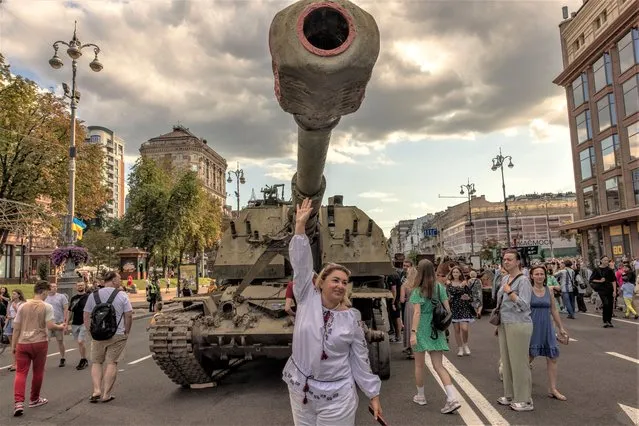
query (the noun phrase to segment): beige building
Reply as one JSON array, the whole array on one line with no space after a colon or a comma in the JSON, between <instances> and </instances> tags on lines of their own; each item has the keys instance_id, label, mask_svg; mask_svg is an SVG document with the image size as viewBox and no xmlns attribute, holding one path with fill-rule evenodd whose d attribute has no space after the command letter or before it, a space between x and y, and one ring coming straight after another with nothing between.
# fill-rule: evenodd
<instances>
[{"instance_id":1,"label":"beige building","mask_svg":"<svg viewBox=\"0 0 639 426\"><path fill-rule=\"evenodd\" d=\"M503 201L497 202L487 201L483 195L478 197L473 197L470 204L471 221L469 217L469 203L465 202L449 207L443 211L413 221L418 225L399 233L399 224L396 233L400 239L392 247L393 253L400 252L407 254L411 249L421 254L432 254L438 257L449 256L467 258L473 254L478 255L485 241L494 240L504 247L508 245ZM539 256L550 257L572 256L577 254L577 244L574 236L561 232L558 228L575 220L577 212L575 194L533 194L508 197L509 225L512 247L535 247Z\"/></svg>"},{"instance_id":2,"label":"beige building","mask_svg":"<svg viewBox=\"0 0 639 426\"><path fill-rule=\"evenodd\" d=\"M561 228L578 231L581 235L583 256L595 259L605 254L620 260L626 255L639 257L639 0L586 0L577 11L564 15L565 20L559 25L564 69L553 82L565 88L566 92L578 209L578 220Z\"/></svg>"},{"instance_id":3,"label":"beige building","mask_svg":"<svg viewBox=\"0 0 639 426\"><path fill-rule=\"evenodd\" d=\"M210 194L220 200L221 207L225 205L226 197L226 175L227 161L209 146L207 140L196 136L183 126L177 124L170 133L155 137L142 144L139 151L141 156L152 159L161 164L168 164L177 169L189 169L197 172L199 177Z\"/></svg>"},{"instance_id":4,"label":"beige building","mask_svg":"<svg viewBox=\"0 0 639 426\"><path fill-rule=\"evenodd\" d=\"M110 194L110 198L107 202L106 209L107 217L114 218L121 218L125 212L125 181L124 148L125 142L111 130L105 127L99 126L87 126L87 143L96 144L101 146L105 155L102 176L103 183L109 188Z\"/></svg>"}]
</instances>

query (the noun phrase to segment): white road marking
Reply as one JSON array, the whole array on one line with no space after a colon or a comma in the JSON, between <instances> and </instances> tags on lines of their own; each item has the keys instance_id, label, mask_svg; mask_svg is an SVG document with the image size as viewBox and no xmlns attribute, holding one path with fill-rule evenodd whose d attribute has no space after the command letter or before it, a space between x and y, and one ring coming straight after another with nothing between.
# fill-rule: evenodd
<instances>
[{"instance_id":1,"label":"white road marking","mask_svg":"<svg viewBox=\"0 0 639 426\"><path fill-rule=\"evenodd\" d=\"M622 409L628 416L630 418L634 425L639 425L639 409L619 403L618 404Z\"/></svg>"},{"instance_id":2,"label":"white road marking","mask_svg":"<svg viewBox=\"0 0 639 426\"><path fill-rule=\"evenodd\" d=\"M144 357L143 357L128 363L128 365L133 365L148 359L152 357L152 355L148 355Z\"/></svg>"},{"instance_id":3,"label":"white road marking","mask_svg":"<svg viewBox=\"0 0 639 426\"><path fill-rule=\"evenodd\" d=\"M457 411L467 426L468 425L483 425L484 423L475 412L468 403L458 390L456 390L458 400L461 404L461 406ZM428 354L426 354L425 359L425 363L432 375L435 379L441 388L445 392L444 386L436 372L433 366Z\"/></svg>"},{"instance_id":4,"label":"white road marking","mask_svg":"<svg viewBox=\"0 0 639 426\"><path fill-rule=\"evenodd\" d=\"M625 355L614 352L607 352L605 353L619 358L622 359L639 364L639 360Z\"/></svg>"},{"instance_id":5,"label":"white road marking","mask_svg":"<svg viewBox=\"0 0 639 426\"><path fill-rule=\"evenodd\" d=\"M59 355L59 352L53 352L55 353L48 354L47 357L51 357L54 356ZM6 369L10 368L12 366L10 365L6 365L8 366L0 367L0 371ZM74 348L66 350L66 353L71 352L77 350L77 348Z\"/></svg>"},{"instance_id":6,"label":"white road marking","mask_svg":"<svg viewBox=\"0 0 639 426\"><path fill-rule=\"evenodd\" d=\"M443 357L443 364L457 383L464 391L475 405L486 418L491 425L510 425L507 421L479 391L446 357Z\"/></svg>"},{"instance_id":7,"label":"white road marking","mask_svg":"<svg viewBox=\"0 0 639 426\"><path fill-rule=\"evenodd\" d=\"M639 322L625 319L621 319L615 318L613 316L612 320L636 325L639 325ZM601 318L601 315L592 314L588 313L582 313L579 315L585 315L598 318Z\"/></svg>"},{"instance_id":8,"label":"white road marking","mask_svg":"<svg viewBox=\"0 0 639 426\"><path fill-rule=\"evenodd\" d=\"M569 341L575 342L579 341L577 339L569 338Z\"/></svg>"}]
</instances>

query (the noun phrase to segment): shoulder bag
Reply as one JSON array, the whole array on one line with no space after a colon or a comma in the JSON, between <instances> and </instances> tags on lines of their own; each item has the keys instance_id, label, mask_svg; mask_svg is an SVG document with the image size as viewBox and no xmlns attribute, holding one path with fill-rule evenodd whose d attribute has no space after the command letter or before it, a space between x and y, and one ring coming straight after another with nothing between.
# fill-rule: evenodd
<instances>
[{"instance_id":1,"label":"shoulder bag","mask_svg":"<svg viewBox=\"0 0 639 426\"><path fill-rule=\"evenodd\" d=\"M446 309L440 299L440 295L439 284L435 282L436 289L435 298L431 298L431 302L433 306L433 311L431 323L431 339L435 340L438 336L438 331L445 331L449 327L452 320L452 313Z\"/></svg>"},{"instance_id":2,"label":"shoulder bag","mask_svg":"<svg viewBox=\"0 0 639 426\"><path fill-rule=\"evenodd\" d=\"M502 292L502 294L498 301L497 305L496 306L491 313L490 317L489 318L489 323L498 326L501 324L501 316L500 314L502 302L503 302L504 292ZM515 278L511 280L509 284L511 284L515 281L521 276L524 274L519 273Z\"/></svg>"}]
</instances>

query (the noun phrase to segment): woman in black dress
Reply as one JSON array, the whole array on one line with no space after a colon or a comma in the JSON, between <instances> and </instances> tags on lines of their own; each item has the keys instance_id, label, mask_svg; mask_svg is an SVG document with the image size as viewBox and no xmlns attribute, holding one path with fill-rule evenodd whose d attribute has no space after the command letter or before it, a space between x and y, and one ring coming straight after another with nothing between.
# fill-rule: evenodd
<instances>
[{"instance_id":1,"label":"woman in black dress","mask_svg":"<svg viewBox=\"0 0 639 426\"><path fill-rule=\"evenodd\" d=\"M448 277L447 289L449 294L449 300L452 313L452 320L454 328L455 338L458 348L458 356L470 355L471 352L468 346L469 324L474 321L475 315L472 305L472 291L464 277L462 271L458 266L454 266L449 272Z\"/></svg>"}]
</instances>

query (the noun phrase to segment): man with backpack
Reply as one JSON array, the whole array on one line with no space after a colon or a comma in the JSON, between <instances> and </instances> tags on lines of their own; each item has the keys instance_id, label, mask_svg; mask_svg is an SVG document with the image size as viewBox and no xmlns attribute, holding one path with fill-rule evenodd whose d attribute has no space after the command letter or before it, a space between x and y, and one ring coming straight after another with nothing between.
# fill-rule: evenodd
<instances>
[{"instance_id":1,"label":"man with backpack","mask_svg":"<svg viewBox=\"0 0 639 426\"><path fill-rule=\"evenodd\" d=\"M118 272L110 271L104 275L104 287L94 292L87 300L84 310L84 322L92 338L91 351L93 391L89 401L93 403L102 402L111 402L114 398L112 391L117 375L118 363L123 357L127 339L131 329L133 317L133 312L131 304L126 293L118 290L121 284L121 280ZM103 363L106 365L103 371Z\"/></svg>"}]
</instances>

